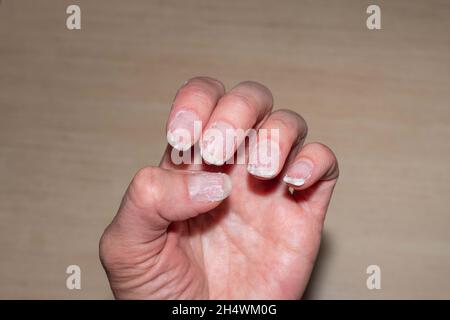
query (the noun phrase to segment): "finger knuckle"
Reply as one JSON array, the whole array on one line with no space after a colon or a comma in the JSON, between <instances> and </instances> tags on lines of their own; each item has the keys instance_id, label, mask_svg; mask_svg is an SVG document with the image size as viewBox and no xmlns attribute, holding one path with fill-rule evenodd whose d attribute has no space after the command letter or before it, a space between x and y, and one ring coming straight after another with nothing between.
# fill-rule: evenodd
<instances>
[{"instance_id":1,"label":"finger knuckle","mask_svg":"<svg viewBox=\"0 0 450 320\"><path fill-rule=\"evenodd\" d=\"M273 112L271 116L271 121L274 121L276 125L277 125L288 130L295 128L298 133L299 137L297 138L301 139L305 138L308 132L308 128L307 123L302 116L295 112L291 110L285 109L280 109Z\"/></svg>"},{"instance_id":2,"label":"finger knuckle","mask_svg":"<svg viewBox=\"0 0 450 320\"><path fill-rule=\"evenodd\" d=\"M114 252L114 246L112 243L110 235L107 228L103 233L100 239L99 246L99 254L100 260L103 266L107 267L113 263L112 255Z\"/></svg>"},{"instance_id":3,"label":"finger knuckle","mask_svg":"<svg viewBox=\"0 0 450 320\"><path fill-rule=\"evenodd\" d=\"M335 158L334 152L331 149L331 148L324 144L320 142L316 142L315 145L315 146L321 153L329 155Z\"/></svg>"},{"instance_id":4,"label":"finger knuckle","mask_svg":"<svg viewBox=\"0 0 450 320\"><path fill-rule=\"evenodd\" d=\"M219 87L217 88L225 89L225 88L222 82L219 80L212 77L206 76L198 76L191 79L193 81L205 82L212 85Z\"/></svg>"},{"instance_id":5,"label":"finger knuckle","mask_svg":"<svg viewBox=\"0 0 450 320\"><path fill-rule=\"evenodd\" d=\"M314 151L321 156L329 161L333 170L336 169L337 171L338 163L337 158L335 154L331 148L324 144L319 142L316 142L309 145L312 148L314 148Z\"/></svg>"},{"instance_id":6,"label":"finger knuckle","mask_svg":"<svg viewBox=\"0 0 450 320\"><path fill-rule=\"evenodd\" d=\"M292 110L288 109L281 109L274 111L274 114L278 114L277 113L281 114L284 118L289 119L296 122L301 125L307 127L307 123L305 119L298 113Z\"/></svg>"},{"instance_id":7,"label":"finger knuckle","mask_svg":"<svg viewBox=\"0 0 450 320\"><path fill-rule=\"evenodd\" d=\"M266 93L271 94L269 89L264 85L256 81L248 80L246 80L241 82L236 86L239 87L247 87L251 89L255 89L266 92Z\"/></svg>"},{"instance_id":8,"label":"finger knuckle","mask_svg":"<svg viewBox=\"0 0 450 320\"><path fill-rule=\"evenodd\" d=\"M198 86L212 88L222 93L225 91L225 87L222 82L214 78L206 76L197 76L192 78L187 81L186 85L196 85Z\"/></svg>"},{"instance_id":9,"label":"finger knuckle","mask_svg":"<svg viewBox=\"0 0 450 320\"><path fill-rule=\"evenodd\" d=\"M304 146L304 149L307 150L309 149L310 151L321 155L326 154L328 153L330 149L325 145L323 143L317 142L311 142Z\"/></svg>"},{"instance_id":10,"label":"finger knuckle","mask_svg":"<svg viewBox=\"0 0 450 320\"><path fill-rule=\"evenodd\" d=\"M135 260L129 247L125 246L123 242L123 237L109 230L111 228L111 224L104 232L100 240L99 245L99 255L100 261L105 270L113 272L125 266L133 266Z\"/></svg>"},{"instance_id":11,"label":"finger knuckle","mask_svg":"<svg viewBox=\"0 0 450 320\"><path fill-rule=\"evenodd\" d=\"M232 93L229 93L226 98L226 103L230 105L236 106L239 110L239 111L249 115L256 116L258 112L257 113L257 109L255 101L251 98L243 94L236 92Z\"/></svg>"},{"instance_id":12,"label":"finger knuckle","mask_svg":"<svg viewBox=\"0 0 450 320\"><path fill-rule=\"evenodd\" d=\"M257 92L259 96L260 95L265 96L267 100L269 100L272 105L273 103L273 96L269 88L262 84L258 82L249 80L247 80L239 83L236 87L237 88L246 88L250 90L248 91Z\"/></svg>"},{"instance_id":13,"label":"finger knuckle","mask_svg":"<svg viewBox=\"0 0 450 320\"><path fill-rule=\"evenodd\" d=\"M270 118L270 122L269 126L272 130L276 130L278 131L280 136L284 136L288 134L289 134L289 136L293 135L291 132L292 127L292 123L291 122L290 124L288 120L281 118L275 117L271 119Z\"/></svg>"},{"instance_id":14,"label":"finger knuckle","mask_svg":"<svg viewBox=\"0 0 450 320\"><path fill-rule=\"evenodd\" d=\"M129 199L136 207L141 208L146 208L157 201L159 199L158 192L158 174L159 176L158 168L152 167L145 167L138 170L130 184L128 193Z\"/></svg>"},{"instance_id":15,"label":"finger knuckle","mask_svg":"<svg viewBox=\"0 0 450 320\"><path fill-rule=\"evenodd\" d=\"M198 104L212 104L213 102L213 96L209 90L200 84L198 83L191 83L180 89L178 96L181 98L186 99L195 99Z\"/></svg>"}]
</instances>

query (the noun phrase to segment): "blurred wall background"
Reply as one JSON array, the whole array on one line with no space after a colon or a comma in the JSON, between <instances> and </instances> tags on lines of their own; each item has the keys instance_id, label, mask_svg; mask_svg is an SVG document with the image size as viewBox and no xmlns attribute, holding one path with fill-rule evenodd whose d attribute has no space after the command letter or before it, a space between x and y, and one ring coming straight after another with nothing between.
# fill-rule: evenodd
<instances>
[{"instance_id":1,"label":"blurred wall background","mask_svg":"<svg viewBox=\"0 0 450 320\"><path fill-rule=\"evenodd\" d=\"M112 298L109 287L98 258L98 239L114 214L126 187L137 168L158 163L165 146L165 122L175 91L185 80L196 75L208 75L222 80L228 88L243 80L256 80L268 86L274 94L276 108L291 108L302 114L308 122L310 130L308 141L321 141L332 147L340 160L341 176L328 214L322 248L306 297L313 298L450 298L450 198L450 36L450 3L446 1L191 1L99 0L93 1L1 0L0 10L0 298ZM71 4L80 5L82 13L82 30L69 32L66 27L66 7ZM366 7L371 4L380 5L382 15L382 30L372 32L366 28ZM82 268L82 290L67 290L65 269L72 263ZM368 290L366 286L366 267L372 264L380 265L382 273L381 290Z\"/></svg>"}]
</instances>

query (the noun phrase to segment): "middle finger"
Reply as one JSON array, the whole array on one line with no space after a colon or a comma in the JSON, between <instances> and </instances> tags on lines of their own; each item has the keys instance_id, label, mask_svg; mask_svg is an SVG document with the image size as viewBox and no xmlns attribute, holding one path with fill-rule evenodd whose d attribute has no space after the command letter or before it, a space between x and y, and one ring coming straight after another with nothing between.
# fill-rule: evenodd
<instances>
[{"instance_id":1,"label":"middle finger","mask_svg":"<svg viewBox=\"0 0 450 320\"><path fill-rule=\"evenodd\" d=\"M237 133L238 130L247 131L262 121L271 110L273 105L273 98L271 92L264 86L256 82L247 81L239 84L232 89L220 99L209 120L204 132L200 146L203 159L209 164L218 165L223 165L228 159L232 157L239 146L246 137Z\"/></svg>"}]
</instances>

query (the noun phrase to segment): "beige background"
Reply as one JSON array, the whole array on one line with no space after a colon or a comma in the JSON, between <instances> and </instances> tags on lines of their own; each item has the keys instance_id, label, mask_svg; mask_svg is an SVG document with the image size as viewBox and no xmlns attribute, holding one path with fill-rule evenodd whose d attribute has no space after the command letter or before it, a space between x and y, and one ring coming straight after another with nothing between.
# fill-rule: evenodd
<instances>
[{"instance_id":1,"label":"beige background","mask_svg":"<svg viewBox=\"0 0 450 320\"><path fill-rule=\"evenodd\" d=\"M450 175L449 171L450 155L450 1L144 1L68 1L2 0L0 11L0 298L110 298L111 294L98 258L98 239L115 212L122 194L135 171L144 165L157 164L165 145L165 122L175 90L187 79L196 75L208 75L221 79L228 87L247 79L260 81L272 89L278 107L295 109L307 119L310 129L309 141L321 141L332 147L340 159L341 175L327 219L322 249L306 298L450 298ZM82 291L70 291L65 288L65 267L76 263L82 267ZM65 26L66 7L74 2L82 8L82 31L68 31ZM370 31L365 27L366 9L370 3L380 4L382 11L382 31ZM382 290L369 291L366 287L366 266L376 264L382 268Z\"/></svg>"}]
</instances>

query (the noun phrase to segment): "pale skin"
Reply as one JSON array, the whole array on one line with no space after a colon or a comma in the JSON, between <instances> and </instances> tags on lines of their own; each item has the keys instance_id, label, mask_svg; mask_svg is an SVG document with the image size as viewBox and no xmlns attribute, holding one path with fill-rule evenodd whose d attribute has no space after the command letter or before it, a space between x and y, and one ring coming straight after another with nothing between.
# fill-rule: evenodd
<instances>
[{"instance_id":1,"label":"pale skin","mask_svg":"<svg viewBox=\"0 0 450 320\"><path fill-rule=\"evenodd\" d=\"M279 150L279 166L269 175L259 176L257 172L241 164L223 164L216 158L207 155L207 148L203 146L203 157L210 164L192 165L173 165L170 154L173 147L169 145L159 167L147 167L139 170L129 185L117 214L102 236L100 243L100 257L115 297L119 299L298 299L302 296L311 274L319 248L325 215L338 177L338 167L335 155L329 148L320 143L303 144L307 133L306 123L300 115L288 110L273 111L273 94L264 86L255 82L245 81L227 91L219 81L208 77L196 77L188 81L178 90L169 117L167 127L169 143L180 149L186 149L200 138L193 136L191 141L175 140L169 135L179 125L189 129L193 115L203 123L203 132L216 123L224 122L235 128L249 129L276 128L280 131ZM192 177L197 174L191 171L213 172L206 176L207 182Z\"/></svg>"}]
</instances>

